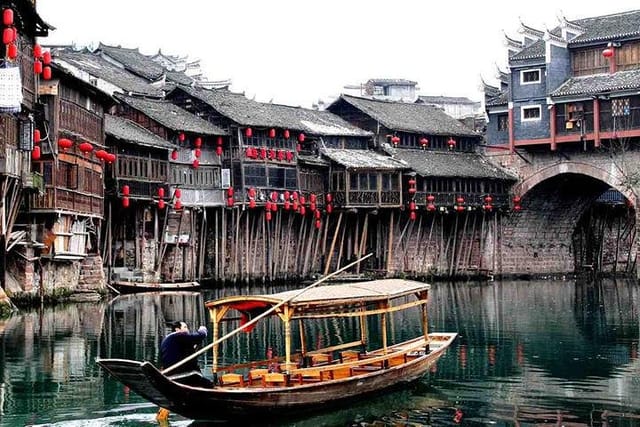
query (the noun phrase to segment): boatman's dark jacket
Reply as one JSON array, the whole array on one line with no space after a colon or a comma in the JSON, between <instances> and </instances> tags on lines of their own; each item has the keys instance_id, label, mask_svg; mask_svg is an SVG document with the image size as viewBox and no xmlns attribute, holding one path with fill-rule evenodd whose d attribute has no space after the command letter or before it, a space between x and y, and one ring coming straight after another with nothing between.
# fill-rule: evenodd
<instances>
[{"instance_id":1,"label":"boatman's dark jacket","mask_svg":"<svg viewBox=\"0 0 640 427\"><path fill-rule=\"evenodd\" d=\"M184 359L193 354L196 348L207 336L207 331L205 327L201 327L195 332L175 332L171 333L164 338L161 344L161 356L163 368L167 368ZM174 374L195 370L199 370L197 358L194 358L177 368L170 373Z\"/></svg>"}]
</instances>

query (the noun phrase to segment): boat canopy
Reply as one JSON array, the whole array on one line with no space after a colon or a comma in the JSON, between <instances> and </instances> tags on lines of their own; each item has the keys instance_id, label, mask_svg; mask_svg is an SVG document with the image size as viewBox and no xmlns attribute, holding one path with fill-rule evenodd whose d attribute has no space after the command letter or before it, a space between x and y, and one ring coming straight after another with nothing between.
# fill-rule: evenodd
<instances>
[{"instance_id":1,"label":"boat canopy","mask_svg":"<svg viewBox=\"0 0 640 427\"><path fill-rule=\"evenodd\" d=\"M384 302L409 295L428 291L429 285L425 283L400 279L385 279L354 283L318 286L305 291L295 290L266 295L240 295L227 297L207 302L205 306L209 309L231 308L242 312L249 312L264 311L276 305L285 303L291 308L302 311L324 307L344 306L345 312L355 306Z\"/></svg>"}]
</instances>

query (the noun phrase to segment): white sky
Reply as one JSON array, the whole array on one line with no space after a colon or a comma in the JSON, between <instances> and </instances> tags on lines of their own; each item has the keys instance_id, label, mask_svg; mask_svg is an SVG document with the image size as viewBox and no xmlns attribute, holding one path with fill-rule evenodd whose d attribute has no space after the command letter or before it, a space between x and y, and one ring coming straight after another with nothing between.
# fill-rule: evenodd
<instances>
[{"instance_id":1,"label":"white sky","mask_svg":"<svg viewBox=\"0 0 640 427\"><path fill-rule=\"evenodd\" d=\"M610 2L563 0L510 1L346 0L184 0L178 1L152 0L37 0L38 10L42 18L56 28L41 44L75 43L81 45L102 43L138 49L145 54L155 53L160 47L164 53L200 58L204 73L212 80L232 79L232 89L262 101L310 107L312 103L338 95L346 84L360 84L371 78L402 78L417 81L421 95L466 96L479 102L481 78L496 85L496 63L505 71L506 58L503 31L512 38L521 39L518 29L520 20L529 26L540 29L553 28L560 13L570 20L640 9L638 0L618 0Z\"/></svg>"}]
</instances>

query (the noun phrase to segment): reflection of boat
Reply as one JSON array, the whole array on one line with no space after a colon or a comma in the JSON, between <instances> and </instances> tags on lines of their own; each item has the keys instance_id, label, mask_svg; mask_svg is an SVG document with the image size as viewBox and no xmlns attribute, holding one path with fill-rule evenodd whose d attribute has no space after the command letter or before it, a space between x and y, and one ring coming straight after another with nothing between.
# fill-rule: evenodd
<instances>
[{"instance_id":1,"label":"reflection of boat","mask_svg":"<svg viewBox=\"0 0 640 427\"><path fill-rule=\"evenodd\" d=\"M190 291L200 288L200 284L196 281L180 282L167 282L163 283L157 282L147 282L125 281L113 281L109 284L120 293L156 292L163 291L179 291L186 290Z\"/></svg>"},{"instance_id":2,"label":"reflection of boat","mask_svg":"<svg viewBox=\"0 0 640 427\"><path fill-rule=\"evenodd\" d=\"M183 384L178 377L166 374L172 367L162 372L150 363L121 359L97 359L100 365L137 393L160 406L190 418L199 419L225 418L239 416L265 416L321 408L420 378L434 362L438 360L455 338L456 333L428 333L427 309L428 285L417 282L391 279L318 287L301 291L289 291L269 295L233 296L207 302L213 325L213 369L215 384L210 388L196 387ZM285 356L219 367L219 343L237 331L249 331L254 324L269 314L277 314L276 318L282 321L285 341ZM327 347L311 349L305 339L304 328L300 327L300 337L296 344L302 350L293 354L291 323L339 317L359 320L360 340ZM387 343L387 322L389 314L410 309L421 309L422 334L409 340L394 344ZM367 317L378 317L380 322L381 346L367 352L370 335L367 331ZM240 324L250 318L254 318L219 340L220 322L238 320L227 315L240 312Z\"/></svg>"}]
</instances>

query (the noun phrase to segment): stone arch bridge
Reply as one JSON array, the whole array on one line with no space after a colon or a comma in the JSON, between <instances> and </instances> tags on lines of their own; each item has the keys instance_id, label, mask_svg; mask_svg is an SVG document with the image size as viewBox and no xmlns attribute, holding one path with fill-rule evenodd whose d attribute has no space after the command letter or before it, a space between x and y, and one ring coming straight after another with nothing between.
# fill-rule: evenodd
<instances>
[{"instance_id":1,"label":"stone arch bridge","mask_svg":"<svg viewBox=\"0 0 640 427\"><path fill-rule=\"evenodd\" d=\"M516 174L520 178L513 188L513 194L520 196L522 209L505 217L501 228L502 234L495 262L495 271L507 275L515 274L550 275L583 271L638 276L637 256L638 252L637 215L640 151L603 149L595 151L567 150L553 152L528 150L511 153L488 153L494 161Z\"/></svg>"}]
</instances>

